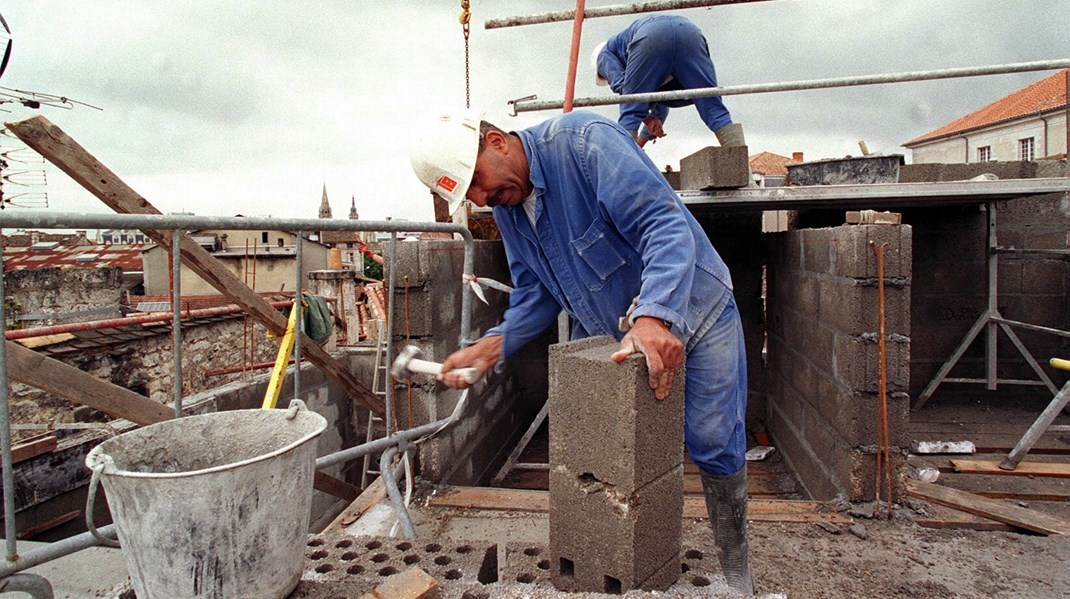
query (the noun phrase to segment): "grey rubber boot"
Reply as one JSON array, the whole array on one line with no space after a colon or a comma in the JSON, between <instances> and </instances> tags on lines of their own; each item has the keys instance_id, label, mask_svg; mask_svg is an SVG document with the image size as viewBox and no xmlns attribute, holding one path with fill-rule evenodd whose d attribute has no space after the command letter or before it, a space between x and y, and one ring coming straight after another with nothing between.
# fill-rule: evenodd
<instances>
[{"instance_id":1,"label":"grey rubber boot","mask_svg":"<svg viewBox=\"0 0 1070 599\"><path fill-rule=\"evenodd\" d=\"M738 592L747 596L753 595L753 583L748 558L747 519L747 486L746 465L739 471L733 475L717 476L702 472L701 476L707 509L715 537L715 542L720 551L719 558L723 573L729 585Z\"/></svg>"},{"instance_id":2,"label":"grey rubber boot","mask_svg":"<svg viewBox=\"0 0 1070 599\"><path fill-rule=\"evenodd\" d=\"M719 142L722 147L745 146L746 144L742 125L739 123L732 123L719 129L714 132Z\"/></svg>"}]
</instances>

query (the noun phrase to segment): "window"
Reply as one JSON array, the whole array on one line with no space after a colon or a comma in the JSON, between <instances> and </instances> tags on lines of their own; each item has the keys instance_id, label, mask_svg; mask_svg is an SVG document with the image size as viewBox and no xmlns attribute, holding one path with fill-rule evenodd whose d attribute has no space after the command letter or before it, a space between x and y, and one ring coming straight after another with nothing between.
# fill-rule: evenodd
<instances>
[{"instance_id":1,"label":"window","mask_svg":"<svg viewBox=\"0 0 1070 599\"><path fill-rule=\"evenodd\" d=\"M262 232L261 235L261 243L266 244L270 243L269 242L269 233L267 232Z\"/></svg>"},{"instance_id":2,"label":"window","mask_svg":"<svg viewBox=\"0 0 1070 599\"><path fill-rule=\"evenodd\" d=\"M983 146L977 148L977 162L986 162L991 161L991 146Z\"/></svg>"},{"instance_id":3,"label":"window","mask_svg":"<svg viewBox=\"0 0 1070 599\"><path fill-rule=\"evenodd\" d=\"M1024 161L1034 161L1034 140L1033 136L1028 138L1019 139L1019 160Z\"/></svg>"}]
</instances>

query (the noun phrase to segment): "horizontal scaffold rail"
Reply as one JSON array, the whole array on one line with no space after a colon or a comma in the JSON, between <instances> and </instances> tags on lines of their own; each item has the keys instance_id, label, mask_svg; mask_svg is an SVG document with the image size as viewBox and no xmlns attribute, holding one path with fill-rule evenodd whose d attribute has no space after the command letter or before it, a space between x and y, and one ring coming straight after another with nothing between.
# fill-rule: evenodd
<instances>
[{"instance_id":1,"label":"horizontal scaffold rail","mask_svg":"<svg viewBox=\"0 0 1070 599\"><path fill-rule=\"evenodd\" d=\"M593 8L585 8L583 12L584 19L682 9L708 7L720 5L749 3L769 0L662 0L658 1L643 2L626 5L616 5ZM564 21L573 21L575 17L575 9L536 14L536 15L509 17L485 21L484 29L494 29Z\"/></svg>"},{"instance_id":2,"label":"horizontal scaffold rail","mask_svg":"<svg viewBox=\"0 0 1070 599\"><path fill-rule=\"evenodd\" d=\"M1053 60L975 67L920 71L775 83L699 88L675 91L579 98L575 99L573 104L575 108L630 103L647 103L708 97L843 87L953 78L1070 68L1070 59ZM544 101L523 99L511 101L514 113L562 109L563 100L552 100Z\"/></svg>"}]
</instances>

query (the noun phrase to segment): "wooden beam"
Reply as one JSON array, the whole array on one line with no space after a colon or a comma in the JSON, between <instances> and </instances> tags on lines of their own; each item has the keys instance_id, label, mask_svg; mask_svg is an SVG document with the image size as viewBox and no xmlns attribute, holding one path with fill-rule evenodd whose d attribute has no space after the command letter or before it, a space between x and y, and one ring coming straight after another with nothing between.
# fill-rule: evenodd
<instances>
[{"instance_id":1,"label":"wooden beam","mask_svg":"<svg viewBox=\"0 0 1070 599\"><path fill-rule=\"evenodd\" d=\"M45 356L12 341L5 341L8 375L11 379L34 386L47 392L100 411L116 418L122 418L140 424L150 424L173 418L174 410L132 391L96 377L67 364Z\"/></svg>"},{"instance_id":2,"label":"wooden beam","mask_svg":"<svg viewBox=\"0 0 1070 599\"><path fill-rule=\"evenodd\" d=\"M1070 464L1066 463L1038 462L1020 462L1014 470L1004 470L999 467L999 462L983 460L950 460L957 473L984 474L1016 476L1033 476L1063 478L1070 478Z\"/></svg>"},{"instance_id":3,"label":"wooden beam","mask_svg":"<svg viewBox=\"0 0 1070 599\"><path fill-rule=\"evenodd\" d=\"M71 177L116 212L126 214L161 214L158 210L59 128L41 115L6 125L17 137ZM275 334L284 335L286 327L286 318L187 235L183 233L180 243L183 263L193 271ZM302 336L302 354L351 395L380 417L386 416L383 401L357 379L335 359L307 336ZM169 231L147 230L143 232L156 243L170 251L172 238Z\"/></svg>"},{"instance_id":4,"label":"wooden beam","mask_svg":"<svg viewBox=\"0 0 1070 599\"><path fill-rule=\"evenodd\" d=\"M935 484L908 480L908 490L910 495L928 501L1009 524L1020 528L1047 535L1053 534L1066 535L1070 534L1070 522L999 500L985 498L972 493L957 490Z\"/></svg>"}]
</instances>

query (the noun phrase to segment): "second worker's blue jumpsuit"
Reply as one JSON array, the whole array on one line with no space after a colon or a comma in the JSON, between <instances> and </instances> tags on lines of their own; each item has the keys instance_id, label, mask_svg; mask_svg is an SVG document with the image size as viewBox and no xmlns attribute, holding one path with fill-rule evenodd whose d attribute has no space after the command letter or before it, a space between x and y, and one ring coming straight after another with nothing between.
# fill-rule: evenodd
<instances>
[{"instance_id":1,"label":"second worker's blue jumpsuit","mask_svg":"<svg viewBox=\"0 0 1070 599\"><path fill-rule=\"evenodd\" d=\"M673 15L650 15L639 18L625 29L609 39L597 59L598 73L607 80L612 90L619 94L647 93L711 87L717 87L715 70L705 38L699 28L686 18ZM645 117L652 116L665 122L670 108L695 105L703 122L714 132L732 123L731 115L719 96L688 100L679 100L654 103L626 103L620 105L619 124L627 131L638 131Z\"/></svg>"}]
</instances>

